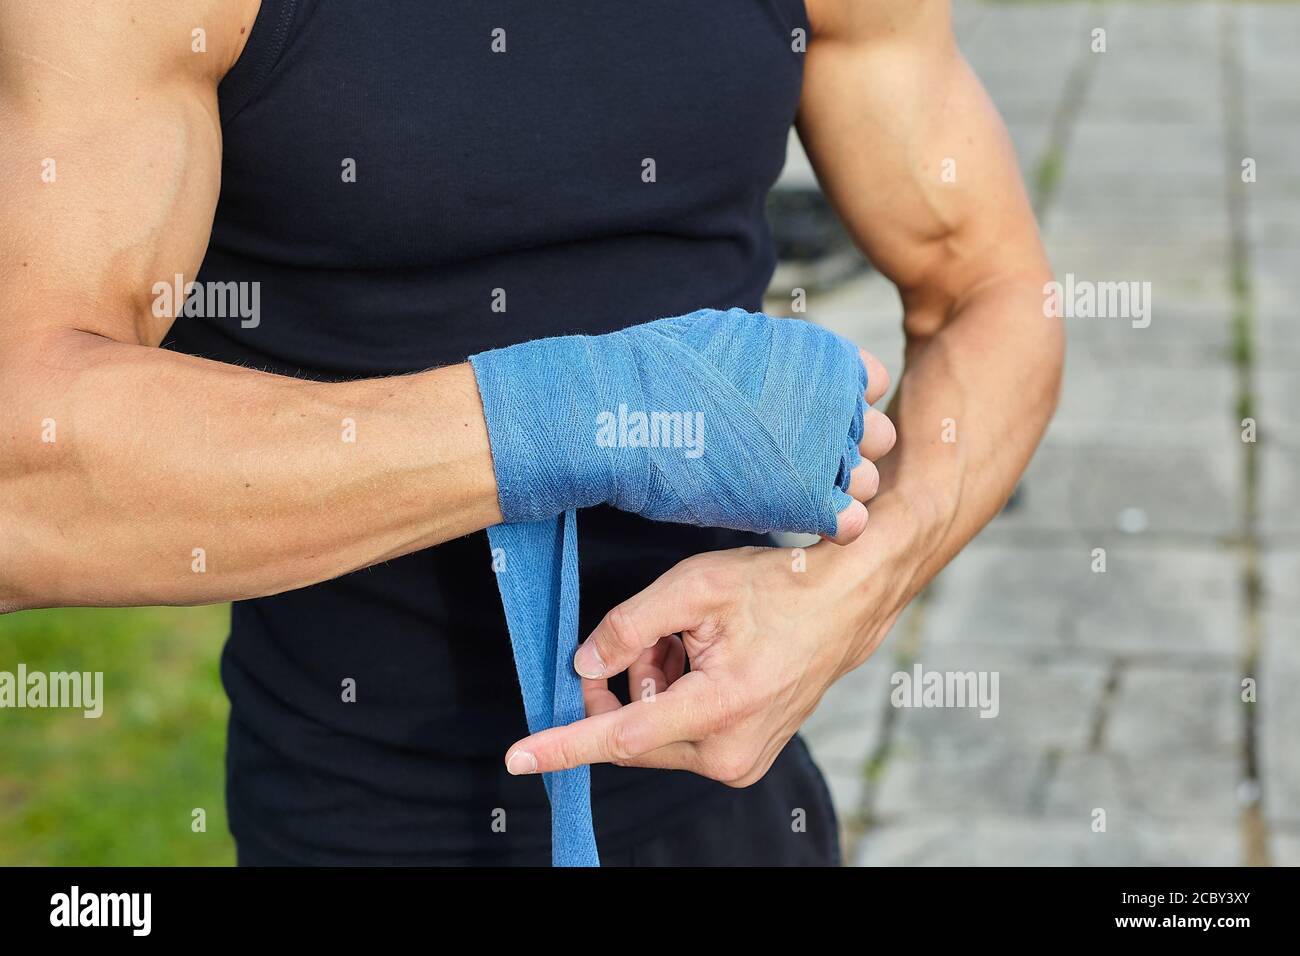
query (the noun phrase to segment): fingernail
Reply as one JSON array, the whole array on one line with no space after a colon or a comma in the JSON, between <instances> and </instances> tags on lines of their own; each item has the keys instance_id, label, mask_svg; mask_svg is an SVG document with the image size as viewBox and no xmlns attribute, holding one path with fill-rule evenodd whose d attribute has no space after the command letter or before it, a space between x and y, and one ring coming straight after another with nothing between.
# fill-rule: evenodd
<instances>
[{"instance_id":1,"label":"fingernail","mask_svg":"<svg viewBox=\"0 0 1300 956\"><path fill-rule=\"evenodd\" d=\"M583 677L590 679L597 679L603 676L606 670L606 665L593 641L588 638L579 648L574 659L575 670Z\"/></svg>"},{"instance_id":2,"label":"fingernail","mask_svg":"<svg viewBox=\"0 0 1300 956\"><path fill-rule=\"evenodd\" d=\"M512 775L518 775L531 774L537 772L537 760L532 753L522 750L517 750L509 756L507 763L507 770Z\"/></svg>"}]
</instances>

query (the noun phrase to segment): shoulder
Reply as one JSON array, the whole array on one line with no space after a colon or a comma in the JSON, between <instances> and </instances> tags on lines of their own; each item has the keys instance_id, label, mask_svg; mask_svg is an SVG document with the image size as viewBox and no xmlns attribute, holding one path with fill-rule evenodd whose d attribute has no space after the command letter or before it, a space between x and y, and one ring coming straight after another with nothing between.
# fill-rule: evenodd
<instances>
[{"instance_id":1,"label":"shoulder","mask_svg":"<svg viewBox=\"0 0 1300 956\"><path fill-rule=\"evenodd\" d=\"M951 9L950 0L804 0L814 39L833 39L847 41L874 41L928 34L940 36L950 31Z\"/></svg>"},{"instance_id":2,"label":"shoulder","mask_svg":"<svg viewBox=\"0 0 1300 956\"><path fill-rule=\"evenodd\" d=\"M43 78L91 77L112 85L124 78L135 78L143 82L188 79L218 82L239 58L256 19L261 0L114 0L110 3L77 5L72 16L68 6L41 0L4 0L0 5L0 80L16 92L39 84Z\"/></svg>"}]
</instances>

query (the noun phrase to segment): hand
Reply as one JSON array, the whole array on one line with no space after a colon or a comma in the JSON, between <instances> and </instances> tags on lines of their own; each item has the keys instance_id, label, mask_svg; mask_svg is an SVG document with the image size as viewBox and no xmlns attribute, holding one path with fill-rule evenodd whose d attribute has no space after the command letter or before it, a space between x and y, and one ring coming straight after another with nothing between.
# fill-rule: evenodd
<instances>
[{"instance_id":1,"label":"hand","mask_svg":"<svg viewBox=\"0 0 1300 956\"><path fill-rule=\"evenodd\" d=\"M851 471L848 493L855 500L838 514L835 535L828 539L839 545L848 544L861 536L867 525L867 512L864 503L874 497L879 487L880 476L874 462L892 450L896 440L896 431L890 419L875 407L868 409L863 421L863 437L858 448L865 459ZM889 388L889 375L883 364L875 356L863 349L859 349L861 359L868 376L868 384L865 395L868 404L873 405L884 397Z\"/></svg>"},{"instance_id":2,"label":"hand","mask_svg":"<svg viewBox=\"0 0 1300 956\"><path fill-rule=\"evenodd\" d=\"M758 781L834 680L866 658L887 632L898 612L889 600L868 601L877 618L868 623L851 609L862 605L862 577L814 573L828 566L826 544L805 551L806 568L798 566L789 550L750 548L699 555L682 562L637 595L610 611L579 651L574 664L583 678L587 719L525 738L507 751L507 766L512 773L548 772L594 762L688 770L739 787ZM874 463L894 446L894 427L883 414L873 408L866 416L861 452L866 460L853 472L850 490L857 501L842 514L836 542L845 543L860 536L867 525L864 501L874 496L880 481ZM888 388L888 375L877 359L862 351L869 377L868 402L878 401ZM627 669L634 702L624 707L608 688L608 678ZM692 672L684 674L688 654Z\"/></svg>"},{"instance_id":3,"label":"hand","mask_svg":"<svg viewBox=\"0 0 1300 956\"><path fill-rule=\"evenodd\" d=\"M489 436L501 513L506 525L548 519L573 509L605 504L654 520L763 532L771 530L815 532L845 543L860 534L864 516L849 487L861 457L847 442L862 443L868 396L884 393L884 380L870 381L867 362L846 339L810 322L735 309L701 309L598 335L570 335L530 340L470 356ZM710 449L704 448L706 419Z\"/></svg>"},{"instance_id":4,"label":"hand","mask_svg":"<svg viewBox=\"0 0 1300 956\"><path fill-rule=\"evenodd\" d=\"M735 786L748 786L762 777L835 679L867 657L892 625L896 610L868 623L859 616L861 581L845 575L813 573L833 545L821 544L804 552L809 571L797 572L789 549L746 548L698 555L681 562L641 592L612 610L583 645L584 671L593 650L606 662L600 679L583 679L587 718L525 738L507 751L507 767L512 773L547 772L593 763L686 770ZM627 669L633 702L624 707L607 686L607 677ZM692 671L683 674L687 654Z\"/></svg>"}]
</instances>

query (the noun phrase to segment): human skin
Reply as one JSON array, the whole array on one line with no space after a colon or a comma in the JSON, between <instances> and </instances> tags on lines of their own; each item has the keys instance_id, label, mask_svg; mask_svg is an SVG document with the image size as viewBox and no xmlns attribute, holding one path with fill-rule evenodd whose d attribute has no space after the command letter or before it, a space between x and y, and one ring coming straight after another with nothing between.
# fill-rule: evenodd
<instances>
[{"instance_id":1,"label":"human skin","mask_svg":"<svg viewBox=\"0 0 1300 956\"><path fill-rule=\"evenodd\" d=\"M7 176L0 207L0 611L71 605L199 604L258 597L299 588L488 527L501 520L489 443L474 375L467 363L418 374L340 383L310 382L160 350L172 318L153 314L154 284L193 278L204 256L220 186L221 133L215 88L242 51L257 12L258 0L127 0L79 6L74 18L40 0L5 0L0 6L0 166ZM860 536L879 476L869 460L855 470L849 490L858 499L841 513L836 542ZM863 451L878 458L892 441L892 425L877 413L868 419ZM195 27L204 29L205 52L192 48ZM863 354L874 377L884 374L878 360ZM43 178L47 158L54 161L52 182ZM628 315L628 325L660 317ZM357 440L342 440L350 421Z\"/></svg>"},{"instance_id":2,"label":"human skin","mask_svg":"<svg viewBox=\"0 0 1300 956\"><path fill-rule=\"evenodd\" d=\"M178 273L192 279L203 256L219 189L220 141L215 86L237 58L257 10L256 0L127 1L85 8L80 22L53 14L41 0L6 0L0 7L0 167L14 172L0 199L0 610L67 605L194 604L264 595L297 588L486 527L500 519L486 433L472 374L463 365L412 376L339 384L305 382L158 350L171 321L152 316L147 290ZM900 442L880 466L880 490L862 534L863 511L844 516L842 542L809 549L806 574L792 573L788 551L747 549L692 557L606 617L587 649L600 648L607 676L625 667L656 682L657 697L620 708L599 679L586 683L589 719L522 741L505 755L513 773L599 760L686 768L739 786L757 780L833 681L872 653L904 605L1005 501L1052 413L1061 367L1060 325L1042 317L1041 287L1050 275L1002 124L952 43L946 3L932 0L808 0L812 24L799 129L828 194L859 245L901 289L908 360L891 410ZM863 452L878 459L894 440L887 418L871 415ZM865 500L877 482L865 465L852 490ZM337 440L344 417L355 419L362 442ZM958 182L940 182L939 163L956 157ZM195 23L207 30L207 54L190 49ZM693 671L679 680L682 650L672 634L682 633ZM41 182L46 157L57 159L58 184ZM958 443L939 440L947 417L958 423ZM191 570L194 547L208 555L205 574ZM45 420L55 422L57 441L40 441ZM874 388L885 382L879 364L868 358Z\"/></svg>"},{"instance_id":3,"label":"human skin","mask_svg":"<svg viewBox=\"0 0 1300 956\"><path fill-rule=\"evenodd\" d=\"M504 756L511 773L550 771L595 762L689 770L738 787L758 781L834 681L869 658L907 604L1006 502L1055 409L1063 362L1063 334L1059 319L1044 317L1043 287L1051 276L1005 127L953 40L948 0L807 0L811 25L798 130L826 194L860 248L899 289L906 340L905 366L888 413L897 427L897 446L880 464L880 485L865 533L844 548L816 544L798 572L789 550L749 548L695 555L607 614L577 653L588 718L519 740ZM636 700L623 706L606 687L608 677L627 669ZM946 159L955 160L956 182L940 178ZM958 440L943 440L950 421Z\"/></svg>"}]
</instances>

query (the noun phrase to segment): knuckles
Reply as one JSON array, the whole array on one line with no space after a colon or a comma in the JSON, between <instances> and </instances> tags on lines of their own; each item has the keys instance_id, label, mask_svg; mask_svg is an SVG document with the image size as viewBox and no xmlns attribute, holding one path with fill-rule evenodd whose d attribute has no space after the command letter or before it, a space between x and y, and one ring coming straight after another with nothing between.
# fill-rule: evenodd
<instances>
[{"instance_id":1,"label":"knuckles","mask_svg":"<svg viewBox=\"0 0 1300 956\"><path fill-rule=\"evenodd\" d=\"M603 624L611 646L618 651L626 653L635 653L645 648L639 641L639 628L634 616L623 603L612 608L605 616Z\"/></svg>"},{"instance_id":2,"label":"knuckles","mask_svg":"<svg viewBox=\"0 0 1300 956\"><path fill-rule=\"evenodd\" d=\"M620 722L613 725L607 733L605 744L608 755L612 762L622 764L627 762L642 753L644 748L638 746L638 739L641 735L635 727L629 724Z\"/></svg>"},{"instance_id":3,"label":"knuckles","mask_svg":"<svg viewBox=\"0 0 1300 956\"><path fill-rule=\"evenodd\" d=\"M863 461L866 468L866 479L864 489L864 495L866 499L874 498L878 492L880 487L880 475L878 469L873 462Z\"/></svg>"},{"instance_id":4,"label":"knuckles","mask_svg":"<svg viewBox=\"0 0 1300 956\"><path fill-rule=\"evenodd\" d=\"M734 748L718 752L706 751L701 755L701 771L704 776L731 787L739 788L747 786L754 781L750 777L757 760Z\"/></svg>"},{"instance_id":5,"label":"knuckles","mask_svg":"<svg viewBox=\"0 0 1300 956\"><path fill-rule=\"evenodd\" d=\"M562 741L555 746L553 755L558 764L558 768L567 769L579 766L583 762L577 750L571 742Z\"/></svg>"},{"instance_id":6,"label":"knuckles","mask_svg":"<svg viewBox=\"0 0 1300 956\"><path fill-rule=\"evenodd\" d=\"M739 575L732 562L719 560L715 555L696 555L678 564L673 570L677 578L676 584L681 590L684 597L696 607L707 608L734 601L740 585Z\"/></svg>"}]
</instances>

